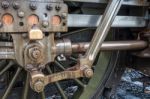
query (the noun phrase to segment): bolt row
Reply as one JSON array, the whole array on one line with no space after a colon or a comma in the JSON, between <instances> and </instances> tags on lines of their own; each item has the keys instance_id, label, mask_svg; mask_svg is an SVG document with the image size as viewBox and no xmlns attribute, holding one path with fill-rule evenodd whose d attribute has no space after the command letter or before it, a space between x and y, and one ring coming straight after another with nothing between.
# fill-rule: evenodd
<instances>
[{"instance_id":1,"label":"bolt row","mask_svg":"<svg viewBox=\"0 0 150 99\"><path fill-rule=\"evenodd\" d=\"M1 4L2 8L4 9L8 9L10 7L10 3L9 2L5 0L6 1L2 1ZM29 4L30 9L32 10L36 10L37 8L37 3L33 2ZM14 9L19 9L20 8L20 4L17 2L15 2L12 4ZM52 8L51 4L47 4L46 7L46 9L50 11L51 10L53 10L53 6ZM56 5L55 8L56 11L58 11L62 8L58 5Z\"/></svg>"}]
</instances>

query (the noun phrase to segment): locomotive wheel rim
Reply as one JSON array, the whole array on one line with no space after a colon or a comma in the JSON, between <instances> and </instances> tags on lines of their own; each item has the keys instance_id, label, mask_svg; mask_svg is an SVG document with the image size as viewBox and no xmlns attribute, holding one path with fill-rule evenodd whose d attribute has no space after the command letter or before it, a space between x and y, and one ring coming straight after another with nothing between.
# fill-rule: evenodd
<instances>
[{"instance_id":1,"label":"locomotive wheel rim","mask_svg":"<svg viewBox=\"0 0 150 99\"><path fill-rule=\"evenodd\" d=\"M104 79L103 79L107 69L109 65L110 60L112 53L110 52L102 52L99 57L97 64L95 66L94 76L92 77L87 86L83 91L83 92L79 98L80 99L87 99L92 98L93 95L97 89L100 84L102 84L102 83Z\"/></svg>"}]
</instances>

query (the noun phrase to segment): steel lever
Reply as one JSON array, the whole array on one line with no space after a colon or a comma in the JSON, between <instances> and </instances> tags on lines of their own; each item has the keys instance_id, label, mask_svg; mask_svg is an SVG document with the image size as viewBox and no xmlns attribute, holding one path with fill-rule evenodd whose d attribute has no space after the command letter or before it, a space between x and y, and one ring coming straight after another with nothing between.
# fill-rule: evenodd
<instances>
[{"instance_id":1,"label":"steel lever","mask_svg":"<svg viewBox=\"0 0 150 99\"><path fill-rule=\"evenodd\" d=\"M95 34L94 35L91 43L89 48L86 53L84 57L80 59L80 65L82 66L86 65L90 67L91 67L100 49L102 44L106 37L113 22L122 4L122 1L124 0L109 0L109 3L102 18L102 20L97 29L96 30Z\"/></svg>"}]
</instances>

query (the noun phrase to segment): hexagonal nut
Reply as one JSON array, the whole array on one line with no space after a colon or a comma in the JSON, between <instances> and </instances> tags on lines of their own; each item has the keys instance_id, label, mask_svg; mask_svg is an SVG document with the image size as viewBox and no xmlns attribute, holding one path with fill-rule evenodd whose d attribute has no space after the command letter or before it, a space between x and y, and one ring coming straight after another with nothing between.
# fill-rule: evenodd
<instances>
[{"instance_id":1,"label":"hexagonal nut","mask_svg":"<svg viewBox=\"0 0 150 99\"><path fill-rule=\"evenodd\" d=\"M42 53L39 47L33 47L28 49L28 54L29 58L33 59L34 60L39 59L40 58Z\"/></svg>"},{"instance_id":2,"label":"hexagonal nut","mask_svg":"<svg viewBox=\"0 0 150 99\"><path fill-rule=\"evenodd\" d=\"M92 69L90 68L85 68L83 71L85 77L90 78L94 75L92 74L94 74Z\"/></svg>"},{"instance_id":3,"label":"hexagonal nut","mask_svg":"<svg viewBox=\"0 0 150 99\"><path fill-rule=\"evenodd\" d=\"M34 91L38 92L39 93L43 91L45 86L44 82L43 82L39 80L40 81L35 82L33 86Z\"/></svg>"},{"instance_id":4,"label":"hexagonal nut","mask_svg":"<svg viewBox=\"0 0 150 99\"><path fill-rule=\"evenodd\" d=\"M36 50L32 52L32 57L36 59L38 59L41 55L41 51L40 50Z\"/></svg>"},{"instance_id":5,"label":"hexagonal nut","mask_svg":"<svg viewBox=\"0 0 150 99\"><path fill-rule=\"evenodd\" d=\"M39 72L33 71L35 72L31 72L30 76L31 74L30 81L30 85L33 90L37 92L40 92L44 90L45 84L45 78L44 74L43 74Z\"/></svg>"}]
</instances>

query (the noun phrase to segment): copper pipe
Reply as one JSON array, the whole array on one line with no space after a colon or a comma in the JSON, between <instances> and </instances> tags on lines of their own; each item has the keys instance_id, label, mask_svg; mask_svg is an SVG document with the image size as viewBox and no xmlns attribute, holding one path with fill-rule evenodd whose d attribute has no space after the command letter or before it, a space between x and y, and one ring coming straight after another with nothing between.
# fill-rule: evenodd
<instances>
[{"instance_id":1,"label":"copper pipe","mask_svg":"<svg viewBox=\"0 0 150 99\"><path fill-rule=\"evenodd\" d=\"M148 45L148 43L144 41L107 41L103 43L101 49L103 51L120 50L138 50L146 48ZM86 52L86 51L89 47L90 43L89 42L85 42L83 43L72 43L72 52L77 53Z\"/></svg>"}]
</instances>

